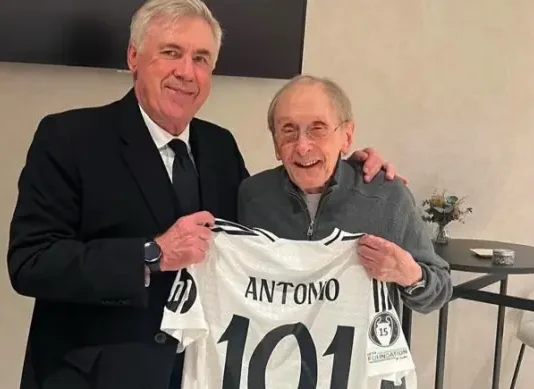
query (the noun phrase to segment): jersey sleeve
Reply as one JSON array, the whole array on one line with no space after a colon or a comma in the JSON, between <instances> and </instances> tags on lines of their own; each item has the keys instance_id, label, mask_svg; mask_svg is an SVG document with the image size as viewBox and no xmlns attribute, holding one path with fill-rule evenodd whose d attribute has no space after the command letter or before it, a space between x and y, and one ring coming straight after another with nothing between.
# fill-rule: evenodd
<instances>
[{"instance_id":1,"label":"jersey sleeve","mask_svg":"<svg viewBox=\"0 0 534 389\"><path fill-rule=\"evenodd\" d=\"M369 383L369 388L380 389L382 380L391 381L395 386L405 383L404 389L417 389L417 382L415 368L410 350L407 344L398 315L390 299L386 283L373 279L371 288L369 310L369 323L367 341L367 368Z\"/></svg>"},{"instance_id":2,"label":"jersey sleeve","mask_svg":"<svg viewBox=\"0 0 534 389\"><path fill-rule=\"evenodd\" d=\"M177 274L169 295L168 301L165 305L160 329L178 340L178 344L177 353L183 352L187 346L194 342L207 336L208 332L208 327L199 294L198 282L195 278L195 268L180 270Z\"/></svg>"}]
</instances>

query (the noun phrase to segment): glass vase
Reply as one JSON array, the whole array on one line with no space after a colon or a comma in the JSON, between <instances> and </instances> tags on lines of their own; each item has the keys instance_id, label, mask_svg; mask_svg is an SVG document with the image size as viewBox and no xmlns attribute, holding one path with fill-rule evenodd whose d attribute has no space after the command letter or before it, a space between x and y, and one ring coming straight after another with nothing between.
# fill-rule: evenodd
<instances>
[{"instance_id":1,"label":"glass vase","mask_svg":"<svg viewBox=\"0 0 534 389\"><path fill-rule=\"evenodd\" d=\"M438 224L435 233L434 239L434 243L440 245L446 245L449 243L450 237L449 232L447 226L447 224Z\"/></svg>"}]
</instances>

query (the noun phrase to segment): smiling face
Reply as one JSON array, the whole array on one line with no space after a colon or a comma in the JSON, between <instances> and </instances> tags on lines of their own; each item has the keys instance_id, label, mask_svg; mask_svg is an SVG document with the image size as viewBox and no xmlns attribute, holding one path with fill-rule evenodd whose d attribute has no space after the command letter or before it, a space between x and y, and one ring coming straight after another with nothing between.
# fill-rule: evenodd
<instances>
[{"instance_id":1,"label":"smiling face","mask_svg":"<svg viewBox=\"0 0 534 389\"><path fill-rule=\"evenodd\" d=\"M280 95L274 112L274 137L276 157L282 162L292 182L305 193L319 193L323 190L333 173L340 155L347 152L351 145L354 126L352 121L340 122L340 116L324 88L321 84L303 82L296 84L291 88Z\"/></svg>"},{"instance_id":2,"label":"smiling face","mask_svg":"<svg viewBox=\"0 0 534 389\"><path fill-rule=\"evenodd\" d=\"M161 16L152 20L139 50L131 42L128 49L128 65L134 76L134 87L136 95L142 107L154 121L168 132L174 135L181 133L206 100L210 92L212 71L215 63L217 52L217 44L209 24L200 17L183 17L173 21Z\"/></svg>"}]
</instances>

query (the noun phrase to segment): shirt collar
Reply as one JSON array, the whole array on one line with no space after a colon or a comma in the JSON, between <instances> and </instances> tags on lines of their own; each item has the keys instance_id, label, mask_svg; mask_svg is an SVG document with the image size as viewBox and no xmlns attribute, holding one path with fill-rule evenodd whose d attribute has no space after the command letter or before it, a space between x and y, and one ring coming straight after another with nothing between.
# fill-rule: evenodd
<instances>
[{"instance_id":1,"label":"shirt collar","mask_svg":"<svg viewBox=\"0 0 534 389\"><path fill-rule=\"evenodd\" d=\"M185 142L188 152L191 152L189 141L189 136L190 130L189 123L179 136L174 136L167 132L151 119L141 106L139 103L139 108L145 123L156 146L160 150L166 146L171 140L176 139L180 139Z\"/></svg>"}]
</instances>

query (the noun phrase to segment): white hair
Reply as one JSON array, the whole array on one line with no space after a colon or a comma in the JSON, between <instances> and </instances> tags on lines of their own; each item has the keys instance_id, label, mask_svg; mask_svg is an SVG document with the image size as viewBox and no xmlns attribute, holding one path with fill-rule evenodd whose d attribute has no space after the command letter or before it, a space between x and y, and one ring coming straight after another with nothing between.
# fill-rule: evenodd
<instances>
[{"instance_id":1,"label":"white hair","mask_svg":"<svg viewBox=\"0 0 534 389\"><path fill-rule=\"evenodd\" d=\"M285 84L274 96L269 106L267 115L268 127L271 132L274 133L275 125L274 120L277 103L280 97L283 93L291 89L298 84L304 83L309 84L317 84L321 85L335 108L337 112L340 122L352 121L353 119L352 109L350 100L341 87L336 83L328 78L324 78L308 75L298 75Z\"/></svg>"},{"instance_id":2,"label":"white hair","mask_svg":"<svg viewBox=\"0 0 534 389\"><path fill-rule=\"evenodd\" d=\"M184 17L199 17L206 21L210 26L216 42L217 50L216 57L217 57L221 44L223 32L219 23L202 0L147 0L135 13L132 18L130 28L130 43L138 50L142 50L143 43L150 24L155 17L164 17L172 22Z\"/></svg>"}]
</instances>

